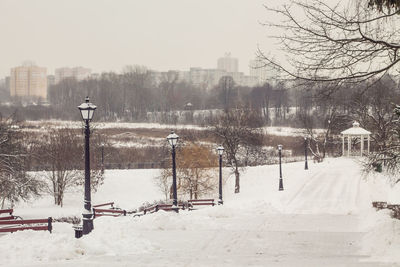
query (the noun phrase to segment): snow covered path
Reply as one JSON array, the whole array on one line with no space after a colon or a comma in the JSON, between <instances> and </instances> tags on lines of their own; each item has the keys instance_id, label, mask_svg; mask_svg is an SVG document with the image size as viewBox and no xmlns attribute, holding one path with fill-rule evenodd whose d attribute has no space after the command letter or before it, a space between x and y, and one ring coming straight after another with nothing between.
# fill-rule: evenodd
<instances>
[{"instance_id":1,"label":"snow covered path","mask_svg":"<svg viewBox=\"0 0 400 267\"><path fill-rule=\"evenodd\" d=\"M249 214L241 218L240 223L236 220L233 225L232 218L220 220L217 228L212 231L199 230L187 231L175 231L176 239L170 239L170 233L160 232L152 232L149 237L152 242L157 242L163 249L154 254L141 256L140 265L161 266L170 257L176 266L321 266L322 262L326 266L377 266L377 263L359 263L365 256L358 253L357 241L361 240L362 234L354 230L354 224L357 224L357 218L350 218L336 215L323 217L316 215L281 215L277 216Z\"/></svg>"},{"instance_id":2,"label":"snow covered path","mask_svg":"<svg viewBox=\"0 0 400 267\"><path fill-rule=\"evenodd\" d=\"M353 162L340 160L339 162L335 162L333 166L329 167L332 163L324 168L318 168L315 170L310 170L310 174L305 182L301 184L300 188L289 198L285 206L285 211L291 213L316 213L321 214L325 213L344 214L358 212L362 209L366 209L370 207L371 203L368 198L368 189L367 187L361 188L365 185L362 182L363 178L360 174L359 168L355 167Z\"/></svg>"},{"instance_id":3,"label":"snow covered path","mask_svg":"<svg viewBox=\"0 0 400 267\"><path fill-rule=\"evenodd\" d=\"M23 232L5 236L0 238L0 258L5 259L5 266L148 266L242 266L400 266L400 263L392 262L397 258L371 258L370 252L365 249L365 236L374 222L369 217L377 214L371 207L371 200L385 200L388 196L383 185L373 180L365 181L358 165L355 161L347 159L332 159L320 164L311 164L308 171L303 171L303 163L292 163L283 165L284 191L278 191L278 166L266 166L249 168L242 178L240 194L233 194L233 179L228 180L225 190L225 205L190 212L184 211L178 214L161 212L137 218L100 218L95 221L95 230L88 236L75 241L69 225L55 223L55 230L53 234L41 232ZM141 187L136 183L136 189L119 187L115 197L127 202L127 195L133 196ZM387 250L387 244L376 243L377 250ZM397 222L389 221L394 227L398 227ZM385 214L379 215L384 218L389 217ZM29 244L37 246L33 250ZM372 247L376 244L368 244Z\"/></svg>"}]
</instances>

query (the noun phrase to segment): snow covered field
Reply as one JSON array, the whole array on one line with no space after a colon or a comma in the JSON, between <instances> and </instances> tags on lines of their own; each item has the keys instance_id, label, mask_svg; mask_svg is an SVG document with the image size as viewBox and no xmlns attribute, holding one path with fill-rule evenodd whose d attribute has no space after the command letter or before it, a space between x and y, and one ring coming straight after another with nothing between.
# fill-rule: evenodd
<instances>
[{"instance_id":1,"label":"snow covered field","mask_svg":"<svg viewBox=\"0 0 400 267\"><path fill-rule=\"evenodd\" d=\"M400 186L392 188L386 184L382 174L372 174L365 178L356 159L327 159L322 164L310 164L310 170L303 171L304 163L283 164L284 191L278 191L278 167L274 165L249 168L241 178L241 194L233 194L234 179L230 176L224 189L224 205L195 211L183 211L178 214L161 212L141 217L97 218L94 223L95 229L91 234L80 239L75 239L71 225L64 223L55 223L53 233L28 231L0 236L0 266L217 266L400 266L400 222L391 218L386 211L377 212L371 208L371 202L376 200L400 203ZM151 201L164 198L154 184L153 177L158 174L157 170L130 170L126 171L107 171L105 183L93 197L93 203L114 201L126 209L135 208L145 201ZM74 215L80 216L83 192L71 192L66 196L64 209L52 207L50 196L39 199L30 204L22 204L15 209L15 213L27 217L38 217Z\"/></svg>"},{"instance_id":2,"label":"snow covered field","mask_svg":"<svg viewBox=\"0 0 400 267\"><path fill-rule=\"evenodd\" d=\"M173 129L175 130L184 129L203 130L208 128L195 125L176 124L174 125L170 124L148 123L119 122L118 122L94 122L93 124L96 129L136 129L140 128L149 129ZM83 122L79 121L46 120L48 121L25 121L26 126L35 127L43 129L52 128L82 128L82 123ZM283 136L305 136L305 129L299 128L286 127L274 126L267 126L262 129L267 133L272 135ZM315 129L315 133L320 133L324 131L323 129ZM27 131L34 131L31 127ZM40 131L40 129L36 129L36 131Z\"/></svg>"}]
</instances>

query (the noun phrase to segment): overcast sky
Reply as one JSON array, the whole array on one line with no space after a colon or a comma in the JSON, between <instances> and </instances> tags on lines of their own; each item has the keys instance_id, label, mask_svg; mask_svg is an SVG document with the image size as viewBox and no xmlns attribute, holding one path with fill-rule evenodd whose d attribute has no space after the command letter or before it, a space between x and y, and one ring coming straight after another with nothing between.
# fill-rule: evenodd
<instances>
[{"instance_id":1,"label":"overcast sky","mask_svg":"<svg viewBox=\"0 0 400 267\"><path fill-rule=\"evenodd\" d=\"M94 72L111 71L121 71L124 65L141 64L156 70L167 70L172 69L187 70L191 67L216 68L217 57L223 56L225 52L231 52L233 56L239 58L239 70L248 73L248 61L253 58L258 44L268 50L268 41L265 29L258 23L266 19L267 13L262 6L267 0L0 0L0 78L9 75L10 68L21 64L27 60L35 61L37 65L47 67L49 74L53 74L55 68L66 66L82 66L91 68Z\"/></svg>"}]
</instances>

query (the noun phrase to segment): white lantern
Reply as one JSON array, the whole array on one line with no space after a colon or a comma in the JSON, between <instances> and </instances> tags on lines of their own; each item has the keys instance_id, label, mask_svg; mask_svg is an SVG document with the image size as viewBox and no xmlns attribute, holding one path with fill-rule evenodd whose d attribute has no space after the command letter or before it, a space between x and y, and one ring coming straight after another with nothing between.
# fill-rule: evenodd
<instances>
[{"instance_id":1,"label":"white lantern","mask_svg":"<svg viewBox=\"0 0 400 267\"><path fill-rule=\"evenodd\" d=\"M223 155L224 149L221 144L217 149L219 155Z\"/></svg>"},{"instance_id":2,"label":"white lantern","mask_svg":"<svg viewBox=\"0 0 400 267\"><path fill-rule=\"evenodd\" d=\"M167 139L168 141L171 146L175 146L177 144L179 137L178 135L173 132L175 131L171 131L171 132L167 137Z\"/></svg>"},{"instance_id":3,"label":"white lantern","mask_svg":"<svg viewBox=\"0 0 400 267\"><path fill-rule=\"evenodd\" d=\"M89 102L89 97L86 97L85 102L86 103L82 103L78 108L80 110L82 118L85 121L91 121L93 117L94 111L95 111L97 107L93 104Z\"/></svg>"}]
</instances>

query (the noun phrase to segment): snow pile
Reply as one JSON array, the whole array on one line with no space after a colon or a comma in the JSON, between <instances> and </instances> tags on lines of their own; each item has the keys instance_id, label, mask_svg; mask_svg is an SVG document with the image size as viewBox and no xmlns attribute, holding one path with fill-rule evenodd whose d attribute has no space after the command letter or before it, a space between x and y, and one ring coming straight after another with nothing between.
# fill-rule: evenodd
<instances>
[{"instance_id":1,"label":"snow pile","mask_svg":"<svg viewBox=\"0 0 400 267\"><path fill-rule=\"evenodd\" d=\"M137 170L106 170L104 184L99 188L97 192L92 194L92 205L111 202L115 202L115 206L127 210L136 209L145 202L151 203L155 200L159 200L165 198L160 190L155 186L154 177L159 176L159 170L155 169L139 169ZM62 208L53 204L54 201L51 195L45 195L29 203L20 202L14 210L14 214L21 216L25 219L30 218L43 218L51 217L56 218L72 216L82 217L83 203L83 188L73 188L66 192L64 198L64 205Z\"/></svg>"},{"instance_id":2,"label":"snow pile","mask_svg":"<svg viewBox=\"0 0 400 267\"><path fill-rule=\"evenodd\" d=\"M135 170L106 170L106 176L104 183L94 195L92 199L94 204L99 204L114 201L120 208L128 210L137 208L145 202L149 202L151 203L155 200L159 200L165 198L160 190L155 183L155 177L160 176L160 170L156 169L139 169ZM79 196L82 200L83 195Z\"/></svg>"},{"instance_id":3,"label":"snow pile","mask_svg":"<svg viewBox=\"0 0 400 267\"><path fill-rule=\"evenodd\" d=\"M74 232L70 224L60 223L55 223L53 233L41 231L26 231L9 234L1 238L0 247L0 257L2 260L1 264L17 264L39 262L53 262L78 259L80 258L103 255L110 256L117 256L130 255L133 251L136 253L150 253L156 249L142 234L137 232L135 227L130 218L120 218L117 220L111 220L115 218L102 218L96 221L95 228L91 234L78 239L74 238Z\"/></svg>"},{"instance_id":4,"label":"snow pile","mask_svg":"<svg viewBox=\"0 0 400 267\"><path fill-rule=\"evenodd\" d=\"M366 254L372 256L367 261L394 262L400 262L400 220L390 218L390 212L386 210L383 210L373 215L372 214L368 217L366 217L369 222L369 227L365 228L366 233L363 239L362 252Z\"/></svg>"}]
</instances>

